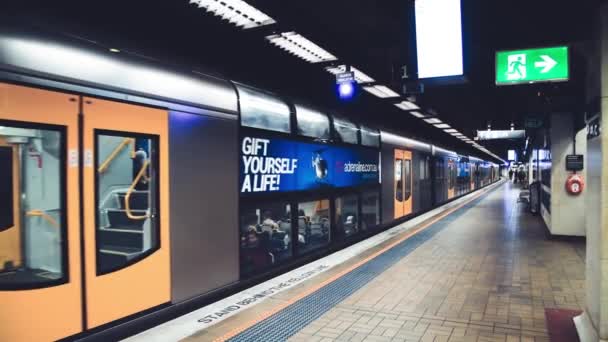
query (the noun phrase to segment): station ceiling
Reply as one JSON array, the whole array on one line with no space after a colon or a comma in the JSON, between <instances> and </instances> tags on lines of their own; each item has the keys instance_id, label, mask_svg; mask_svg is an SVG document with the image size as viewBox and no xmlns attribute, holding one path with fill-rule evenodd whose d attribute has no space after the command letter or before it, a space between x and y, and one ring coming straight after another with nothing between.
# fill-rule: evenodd
<instances>
[{"instance_id":1,"label":"station ceiling","mask_svg":"<svg viewBox=\"0 0 608 342\"><path fill-rule=\"evenodd\" d=\"M411 63L415 55L411 9L414 3L410 0L246 0L278 21L276 25L248 30L242 30L208 13L186 0L165 0L35 1L5 1L0 7L1 25L22 26L80 38L165 63L222 76L266 89L359 119L370 121L381 128L390 129L421 139L432 140L466 153L482 156L477 150L393 106L392 102L379 99L361 91L358 97L347 103L336 100L334 78L319 65L307 63L269 44L263 37L276 31L296 31L338 57L340 61L352 64L377 80L398 90L396 71L400 66ZM462 0L466 82L457 84L426 86L425 93L417 98L418 103L437 112L438 117L471 138L477 129L486 129L488 122L495 129L508 129L511 122L521 129L525 116L541 114L558 98L567 103L580 92L582 81L578 78L567 84L499 87L494 86L494 52L499 50L567 44L580 44L592 39L593 23L592 17L599 0L584 0L574 3L561 0L513 0L501 2L482 0ZM507 149L521 147L523 142L502 141L482 144L505 159Z\"/></svg>"}]
</instances>

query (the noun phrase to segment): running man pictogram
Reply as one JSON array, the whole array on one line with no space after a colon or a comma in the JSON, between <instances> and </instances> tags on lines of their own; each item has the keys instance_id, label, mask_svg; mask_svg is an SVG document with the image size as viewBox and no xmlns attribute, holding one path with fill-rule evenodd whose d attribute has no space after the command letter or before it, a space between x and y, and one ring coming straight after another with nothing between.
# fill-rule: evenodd
<instances>
[{"instance_id":1,"label":"running man pictogram","mask_svg":"<svg viewBox=\"0 0 608 342\"><path fill-rule=\"evenodd\" d=\"M527 75L526 60L526 54L517 54L508 56L508 63L507 80L520 80L525 79Z\"/></svg>"}]
</instances>

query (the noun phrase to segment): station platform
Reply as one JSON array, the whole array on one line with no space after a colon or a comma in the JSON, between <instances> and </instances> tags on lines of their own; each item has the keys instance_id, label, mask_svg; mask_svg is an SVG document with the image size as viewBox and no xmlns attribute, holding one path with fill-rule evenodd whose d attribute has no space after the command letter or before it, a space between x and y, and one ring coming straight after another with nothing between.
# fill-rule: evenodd
<instances>
[{"instance_id":1,"label":"station platform","mask_svg":"<svg viewBox=\"0 0 608 342\"><path fill-rule=\"evenodd\" d=\"M293 287L269 296L259 303L206 326L201 323L210 323L199 313L192 313L186 320L170 322L133 337L128 341L181 340L190 342L209 341L346 341L550 341L550 334L547 319L553 311L575 312L581 309L584 302L585 268L585 245L583 241L549 238L541 218L528 213L523 202L518 201L520 189L509 182L502 182L470 195L406 229L396 230L384 241L362 251L336 266L320 272ZM202 329L185 337L179 327L190 329L187 320L196 319Z\"/></svg>"}]
</instances>

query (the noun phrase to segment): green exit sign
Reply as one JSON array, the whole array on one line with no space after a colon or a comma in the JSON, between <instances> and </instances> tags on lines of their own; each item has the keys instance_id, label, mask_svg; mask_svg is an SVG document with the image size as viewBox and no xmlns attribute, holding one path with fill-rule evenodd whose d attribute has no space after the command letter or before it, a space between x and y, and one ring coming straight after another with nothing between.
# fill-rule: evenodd
<instances>
[{"instance_id":1,"label":"green exit sign","mask_svg":"<svg viewBox=\"0 0 608 342\"><path fill-rule=\"evenodd\" d=\"M569 55L567 46L557 47L507 51L496 52L496 85L503 85L544 82L568 81L569 77Z\"/></svg>"}]
</instances>

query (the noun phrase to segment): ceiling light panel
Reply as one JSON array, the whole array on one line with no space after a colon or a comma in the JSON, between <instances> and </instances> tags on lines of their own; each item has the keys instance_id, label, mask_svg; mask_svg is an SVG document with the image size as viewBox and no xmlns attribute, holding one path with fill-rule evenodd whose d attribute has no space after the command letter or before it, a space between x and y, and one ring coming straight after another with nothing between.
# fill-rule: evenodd
<instances>
[{"instance_id":1,"label":"ceiling light panel","mask_svg":"<svg viewBox=\"0 0 608 342\"><path fill-rule=\"evenodd\" d=\"M377 89L388 95L387 97L399 97L400 95L391 89L386 86L382 85L377 85L376 88Z\"/></svg>"},{"instance_id":2,"label":"ceiling light panel","mask_svg":"<svg viewBox=\"0 0 608 342\"><path fill-rule=\"evenodd\" d=\"M437 124L434 126L440 129L446 129L452 127L448 124L443 123L439 124Z\"/></svg>"},{"instance_id":3,"label":"ceiling light panel","mask_svg":"<svg viewBox=\"0 0 608 342\"><path fill-rule=\"evenodd\" d=\"M439 124L443 122L439 119L435 118L428 118L430 119L425 119L424 121L430 124Z\"/></svg>"},{"instance_id":4,"label":"ceiling light panel","mask_svg":"<svg viewBox=\"0 0 608 342\"><path fill-rule=\"evenodd\" d=\"M406 111L413 110L418 110L420 109L417 105L412 102L408 101L403 101L397 104L396 105L396 106Z\"/></svg>"},{"instance_id":5,"label":"ceiling light panel","mask_svg":"<svg viewBox=\"0 0 608 342\"><path fill-rule=\"evenodd\" d=\"M370 83L375 82L375 80L369 76L362 72L356 68L351 66L351 72L355 73L354 74L355 80L357 83ZM341 66L337 66L327 67L326 70L332 74L335 75L346 72L346 66L344 65L339 65Z\"/></svg>"},{"instance_id":6,"label":"ceiling light panel","mask_svg":"<svg viewBox=\"0 0 608 342\"><path fill-rule=\"evenodd\" d=\"M367 86L363 87L363 89L371 94L380 98L386 98L399 97L400 95L389 88L385 86L381 85L377 85L373 86Z\"/></svg>"},{"instance_id":7,"label":"ceiling light panel","mask_svg":"<svg viewBox=\"0 0 608 342\"><path fill-rule=\"evenodd\" d=\"M447 133L458 133L458 131L457 130L452 128L447 128L449 129L445 129L443 130Z\"/></svg>"},{"instance_id":8,"label":"ceiling light panel","mask_svg":"<svg viewBox=\"0 0 608 342\"><path fill-rule=\"evenodd\" d=\"M203 8L208 12L220 17L235 25L244 29L249 29L276 23L276 21L269 16L242 0L190 0L190 3L198 4L199 8Z\"/></svg>"},{"instance_id":9,"label":"ceiling light panel","mask_svg":"<svg viewBox=\"0 0 608 342\"><path fill-rule=\"evenodd\" d=\"M424 118L425 116L425 115L421 113L416 111L412 111L411 113L410 111L410 114L418 118Z\"/></svg>"},{"instance_id":10,"label":"ceiling light panel","mask_svg":"<svg viewBox=\"0 0 608 342\"><path fill-rule=\"evenodd\" d=\"M334 61L338 58L301 35L295 32L286 32L284 33L267 36L266 39L272 44L310 63L316 63Z\"/></svg>"}]
</instances>

